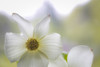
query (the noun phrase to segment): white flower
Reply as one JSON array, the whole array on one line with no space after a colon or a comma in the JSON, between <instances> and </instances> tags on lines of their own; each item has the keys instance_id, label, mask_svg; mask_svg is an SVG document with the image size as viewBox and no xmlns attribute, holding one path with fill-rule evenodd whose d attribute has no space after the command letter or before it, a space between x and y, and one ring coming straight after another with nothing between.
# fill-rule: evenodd
<instances>
[{"instance_id":1,"label":"white flower","mask_svg":"<svg viewBox=\"0 0 100 67\"><path fill-rule=\"evenodd\" d=\"M51 35L46 35L48 31L49 26L50 18L49 16L45 18L39 23L37 24L35 28L33 28L32 24L17 14L15 13L14 12L13 16L16 21L18 24L22 34L8 33L6 33L5 40L6 38L5 43L5 53L9 60L12 62L18 61L18 65L16 66L21 67L47 67L48 65L48 59L56 59L60 54L62 50L62 46L60 44L60 35L56 33L50 34Z\"/></svg>"},{"instance_id":2,"label":"white flower","mask_svg":"<svg viewBox=\"0 0 100 67\"><path fill-rule=\"evenodd\" d=\"M66 64L64 58L60 57L57 59L55 60L57 61L52 61L50 62L48 67L91 67L92 65L93 57L93 53L91 49L87 46L86 46L80 45L82 46L79 46L72 48L68 54L67 60Z\"/></svg>"}]
</instances>

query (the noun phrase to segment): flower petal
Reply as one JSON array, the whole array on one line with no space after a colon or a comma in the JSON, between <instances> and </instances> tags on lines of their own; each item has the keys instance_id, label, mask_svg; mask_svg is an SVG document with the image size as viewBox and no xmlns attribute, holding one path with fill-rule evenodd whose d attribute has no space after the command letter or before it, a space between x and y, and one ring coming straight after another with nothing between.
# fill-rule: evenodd
<instances>
[{"instance_id":1,"label":"flower petal","mask_svg":"<svg viewBox=\"0 0 100 67\"><path fill-rule=\"evenodd\" d=\"M50 19L50 16L47 16L47 17L43 19L40 23L37 24L34 30L34 35L33 33L34 38L40 39L41 38L47 34L48 32Z\"/></svg>"},{"instance_id":2,"label":"flower petal","mask_svg":"<svg viewBox=\"0 0 100 67\"><path fill-rule=\"evenodd\" d=\"M12 14L14 15L12 15L14 19L18 24L21 31L21 32L27 36L32 37L33 35L33 28L32 24L23 18L19 15L15 13Z\"/></svg>"},{"instance_id":3,"label":"flower petal","mask_svg":"<svg viewBox=\"0 0 100 67\"><path fill-rule=\"evenodd\" d=\"M89 47L87 46L82 45L80 46L79 46L72 48L68 55L68 63L69 67L91 67L93 59L93 53Z\"/></svg>"},{"instance_id":4,"label":"flower petal","mask_svg":"<svg viewBox=\"0 0 100 67\"><path fill-rule=\"evenodd\" d=\"M40 46L39 50L48 56L48 58L52 59L56 59L60 54L62 50L62 47L60 43L60 35L56 33L50 35L48 35L43 38L40 42Z\"/></svg>"},{"instance_id":5,"label":"flower petal","mask_svg":"<svg viewBox=\"0 0 100 67\"><path fill-rule=\"evenodd\" d=\"M25 47L24 43L25 45L25 39L21 36L17 34L10 33L6 33L5 40L6 40L5 43L5 53L8 58L11 62L14 62L20 59L20 58L25 52L26 51Z\"/></svg>"},{"instance_id":6,"label":"flower petal","mask_svg":"<svg viewBox=\"0 0 100 67\"><path fill-rule=\"evenodd\" d=\"M37 52L33 53L28 53L24 54L24 55L20 60L18 63L18 67L47 67L48 65L48 61L46 56L40 52Z\"/></svg>"},{"instance_id":7,"label":"flower petal","mask_svg":"<svg viewBox=\"0 0 100 67\"><path fill-rule=\"evenodd\" d=\"M68 64L67 63L62 56L63 55L59 56L54 62L54 60L49 62L49 63L48 67L68 67Z\"/></svg>"}]
</instances>

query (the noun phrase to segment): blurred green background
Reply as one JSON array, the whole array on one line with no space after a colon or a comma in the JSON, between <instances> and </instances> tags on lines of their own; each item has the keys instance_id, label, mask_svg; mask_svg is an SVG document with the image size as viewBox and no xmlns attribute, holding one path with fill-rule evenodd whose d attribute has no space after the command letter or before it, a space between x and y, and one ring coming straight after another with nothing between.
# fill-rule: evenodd
<instances>
[{"instance_id":1,"label":"blurred green background","mask_svg":"<svg viewBox=\"0 0 100 67\"><path fill-rule=\"evenodd\" d=\"M48 33L56 32L60 33L62 37L62 43L64 47L64 50L68 52L71 48L77 45L87 45L91 48L93 49L94 54L94 58L92 67L100 67L100 51L99 53L100 49L100 0L91 0L89 3L83 6L77 6L68 16L64 16L64 18L60 20L59 20L58 16L59 16L54 10L52 7L48 6L51 10L51 12L49 12L49 8L47 11L47 14L50 14L52 21L51 19L50 32ZM10 63L10 62L7 58L4 53L4 37L5 39L4 35L6 32L10 32L19 33L19 29L18 28L14 22L14 21L11 17L10 15L6 15L6 14L1 12L0 15L0 67L17 67L17 64L15 63ZM42 18L40 18L41 16L39 15L40 17L34 19L35 20L31 20L27 19L31 22L35 22L33 23L34 25L36 21L37 22ZM63 7L66 8L66 7L67 6Z\"/></svg>"}]
</instances>

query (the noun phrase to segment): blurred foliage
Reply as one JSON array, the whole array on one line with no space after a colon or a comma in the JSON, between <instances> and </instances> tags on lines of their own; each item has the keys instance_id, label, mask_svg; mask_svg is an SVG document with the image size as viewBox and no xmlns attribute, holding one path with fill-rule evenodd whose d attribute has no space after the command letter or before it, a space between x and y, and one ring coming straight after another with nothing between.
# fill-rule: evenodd
<instances>
[{"instance_id":1,"label":"blurred foliage","mask_svg":"<svg viewBox=\"0 0 100 67\"><path fill-rule=\"evenodd\" d=\"M81 43L84 44L92 44L99 45L100 43L100 21L99 17L100 19L99 15L100 16L98 11L100 10L96 10L100 8L98 7L96 7L93 5L96 4L96 6L97 6L98 1L94 0L96 1L92 1L88 4L84 6L79 7L76 9L75 10L64 22L66 23L62 24L65 26L63 27L65 31L66 38L67 38L77 41L81 44Z\"/></svg>"},{"instance_id":2,"label":"blurred foliage","mask_svg":"<svg viewBox=\"0 0 100 67\"><path fill-rule=\"evenodd\" d=\"M62 53L63 56L67 63L67 58L68 54L64 53Z\"/></svg>"},{"instance_id":3,"label":"blurred foliage","mask_svg":"<svg viewBox=\"0 0 100 67\"><path fill-rule=\"evenodd\" d=\"M17 67L17 64L16 63L12 63L8 60L6 56L2 55L0 57L0 67Z\"/></svg>"}]
</instances>

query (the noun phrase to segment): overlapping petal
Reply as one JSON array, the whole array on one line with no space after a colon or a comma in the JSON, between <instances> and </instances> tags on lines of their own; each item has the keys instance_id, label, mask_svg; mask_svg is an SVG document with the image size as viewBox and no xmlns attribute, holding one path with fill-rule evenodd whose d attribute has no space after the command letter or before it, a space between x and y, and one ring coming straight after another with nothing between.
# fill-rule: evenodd
<instances>
[{"instance_id":1,"label":"overlapping petal","mask_svg":"<svg viewBox=\"0 0 100 67\"><path fill-rule=\"evenodd\" d=\"M15 21L17 22L22 33L29 37L32 37L33 35L33 28L32 24L23 18L19 15L15 13L12 14L14 15L12 15Z\"/></svg>"},{"instance_id":2,"label":"overlapping petal","mask_svg":"<svg viewBox=\"0 0 100 67\"><path fill-rule=\"evenodd\" d=\"M56 60L50 61L48 67L68 67L68 64L67 63L62 56L63 55L59 56Z\"/></svg>"},{"instance_id":3,"label":"overlapping petal","mask_svg":"<svg viewBox=\"0 0 100 67\"><path fill-rule=\"evenodd\" d=\"M10 61L13 62L14 62L20 59L20 58L25 52L26 51L25 46L25 42L26 40L21 36L17 34L10 33L6 33L5 40L5 53Z\"/></svg>"},{"instance_id":4,"label":"overlapping petal","mask_svg":"<svg viewBox=\"0 0 100 67\"><path fill-rule=\"evenodd\" d=\"M60 39L60 35L56 33L52 34L46 36L40 41L40 45L39 50L41 51L48 56L48 58L52 59L56 59L60 54L62 50L62 47L60 43L61 42Z\"/></svg>"},{"instance_id":5,"label":"overlapping petal","mask_svg":"<svg viewBox=\"0 0 100 67\"><path fill-rule=\"evenodd\" d=\"M34 38L40 39L41 38L47 34L48 32L50 20L50 16L48 16L44 18L41 22L37 24L34 30L33 37L34 35Z\"/></svg>"},{"instance_id":6,"label":"overlapping petal","mask_svg":"<svg viewBox=\"0 0 100 67\"><path fill-rule=\"evenodd\" d=\"M18 63L18 67L47 67L48 65L48 60L46 56L40 52L36 52L36 53L31 54L33 53L27 53L22 57Z\"/></svg>"},{"instance_id":7,"label":"overlapping petal","mask_svg":"<svg viewBox=\"0 0 100 67\"><path fill-rule=\"evenodd\" d=\"M68 55L68 67L91 67L93 59L93 53L91 49L87 46L80 45L82 46L79 46L72 48Z\"/></svg>"}]
</instances>

